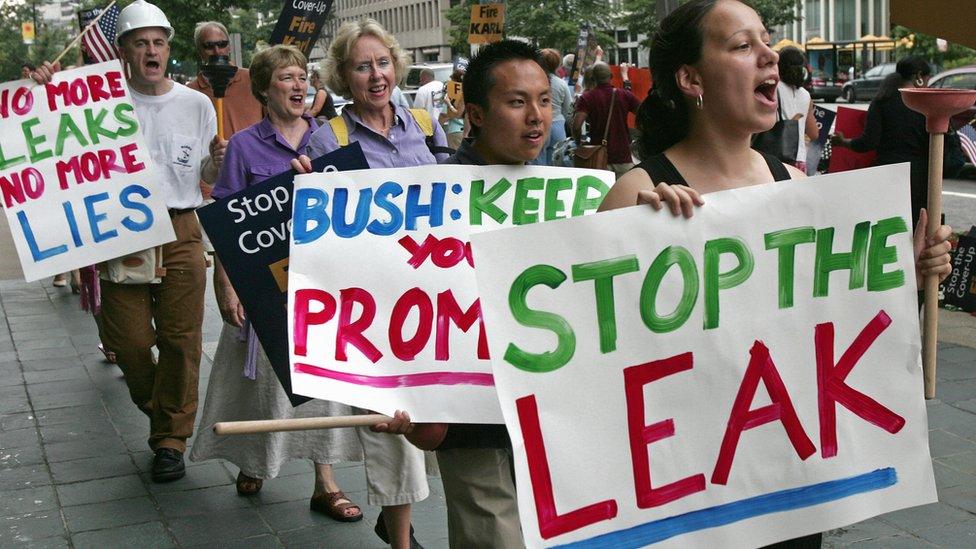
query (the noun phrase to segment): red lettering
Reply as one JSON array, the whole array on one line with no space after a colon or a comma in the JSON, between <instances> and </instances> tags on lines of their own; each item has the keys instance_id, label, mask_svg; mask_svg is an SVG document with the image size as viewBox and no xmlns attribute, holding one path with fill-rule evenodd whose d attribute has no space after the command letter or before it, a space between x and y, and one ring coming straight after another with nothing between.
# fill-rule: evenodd
<instances>
[{"instance_id":1,"label":"red lettering","mask_svg":"<svg viewBox=\"0 0 976 549\"><path fill-rule=\"evenodd\" d=\"M693 365L693 354L689 352L683 354L626 368L624 372L624 379L630 444L636 495L638 507L642 509L663 505L705 489L705 475L700 473L657 488L652 488L651 484L649 459L647 447L654 442L673 436L675 432L673 419L671 418L645 426L645 408L644 389L645 385L672 374L692 369Z\"/></svg>"},{"instance_id":2,"label":"red lettering","mask_svg":"<svg viewBox=\"0 0 976 549\"><path fill-rule=\"evenodd\" d=\"M368 291L361 288L347 288L340 291L340 315L336 338L336 360L347 361L346 348L350 343L366 356L371 362L375 363L382 357L382 353L362 334L371 324L375 316L376 310L375 300ZM356 321L351 320L354 303L358 303L363 310L360 316Z\"/></svg>"},{"instance_id":3,"label":"red lettering","mask_svg":"<svg viewBox=\"0 0 976 549\"><path fill-rule=\"evenodd\" d=\"M557 513L553 491L552 480L538 416L538 408L535 396L531 395L516 400L517 413L524 442L529 473L541 537L547 539L576 530L600 521L613 519L617 514L617 505L615 500L606 500L573 510L561 515Z\"/></svg>"},{"instance_id":4,"label":"red lettering","mask_svg":"<svg viewBox=\"0 0 976 549\"><path fill-rule=\"evenodd\" d=\"M135 173L144 169L145 169L145 164L137 161L133 153L138 149L137 144L135 143L131 143L121 147L120 152L125 170L128 173Z\"/></svg>"},{"instance_id":5,"label":"red lettering","mask_svg":"<svg viewBox=\"0 0 976 549\"><path fill-rule=\"evenodd\" d=\"M462 260L466 260L473 267L470 244L455 238L449 237L442 240L432 235L428 235L422 244L418 244L410 235L402 237L398 242L411 256L406 263L416 269L429 257L435 266L446 269L459 264Z\"/></svg>"},{"instance_id":6,"label":"red lettering","mask_svg":"<svg viewBox=\"0 0 976 549\"><path fill-rule=\"evenodd\" d=\"M44 179L42 174L36 169L32 167L28 167L19 173L14 172L6 176L0 176L0 192L2 192L4 203L7 208L12 207L14 203L21 204L27 201L27 199L34 199L38 198L43 194L44 188Z\"/></svg>"},{"instance_id":7,"label":"red lettering","mask_svg":"<svg viewBox=\"0 0 976 549\"><path fill-rule=\"evenodd\" d=\"M298 289L295 294L294 319L294 328L293 341L295 355L306 356L307 352L308 325L320 325L330 321L336 311L336 300L328 293L322 290L314 289ZM311 313L311 305L313 301L323 306L322 311Z\"/></svg>"},{"instance_id":8,"label":"red lettering","mask_svg":"<svg viewBox=\"0 0 976 549\"><path fill-rule=\"evenodd\" d=\"M87 85L90 91L91 99L94 103L103 99L109 99L112 97L107 93L105 92L104 87L105 82L101 75L95 74L86 76Z\"/></svg>"},{"instance_id":9,"label":"red lettering","mask_svg":"<svg viewBox=\"0 0 976 549\"><path fill-rule=\"evenodd\" d=\"M64 99L67 104L70 104L69 89L69 83L64 81L56 83L50 82L45 85L47 96L49 111L54 111L58 109L57 99L59 95Z\"/></svg>"},{"instance_id":10,"label":"red lettering","mask_svg":"<svg viewBox=\"0 0 976 549\"><path fill-rule=\"evenodd\" d=\"M428 342L432 330L433 314L433 305L425 292L415 287L404 293L397 301L392 310L388 333L391 349L394 355L403 361L413 360ZM414 306L418 310L419 318L416 332L410 340L404 342L402 334L403 325L410 311Z\"/></svg>"},{"instance_id":11,"label":"red lettering","mask_svg":"<svg viewBox=\"0 0 976 549\"><path fill-rule=\"evenodd\" d=\"M437 295L437 321L435 343L435 360L448 360L450 356L449 348L450 342L450 323L453 322L463 332L467 332L476 319L479 323L479 332L477 353L478 359L489 359L489 353L484 324L480 307L480 300L476 299L466 312L461 310L451 290L447 290Z\"/></svg>"},{"instance_id":12,"label":"red lettering","mask_svg":"<svg viewBox=\"0 0 976 549\"><path fill-rule=\"evenodd\" d=\"M768 347L756 340L750 352L750 361L735 399L714 471L711 478L713 484L726 484L741 433L745 430L751 429L776 420L781 422L798 456L804 460L815 452L815 448L801 425L787 390L770 356ZM772 404L752 410L750 408L761 378Z\"/></svg>"},{"instance_id":13,"label":"red lettering","mask_svg":"<svg viewBox=\"0 0 976 549\"><path fill-rule=\"evenodd\" d=\"M107 178L112 171L125 173L125 169L117 164L116 163L116 152L111 149L105 149L97 151L100 168L103 175Z\"/></svg>"},{"instance_id":14,"label":"red lettering","mask_svg":"<svg viewBox=\"0 0 976 549\"><path fill-rule=\"evenodd\" d=\"M815 336L821 452L823 458L837 456L836 415L835 403L839 403L864 420L879 427L892 434L899 432L905 424L905 419L871 398L847 385L845 380L860 359L877 338L893 321L882 309L862 330L844 353L838 362L834 365L834 323L825 323L815 326Z\"/></svg>"},{"instance_id":15,"label":"red lettering","mask_svg":"<svg viewBox=\"0 0 976 549\"><path fill-rule=\"evenodd\" d=\"M71 101L71 105L80 106L88 102L89 96L88 89L83 80L79 78L72 81L70 85Z\"/></svg>"},{"instance_id":16,"label":"red lettering","mask_svg":"<svg viewBox=\"0 0 976 549\"><path fill-rule=\"evenodd\" d=\"M126 94L122 84L122 75L120 71L112 71L107 73L106 74L106 80L108 84L109 91L112 97L116 98L122 97Z\"/></svg>"}]
</instances>

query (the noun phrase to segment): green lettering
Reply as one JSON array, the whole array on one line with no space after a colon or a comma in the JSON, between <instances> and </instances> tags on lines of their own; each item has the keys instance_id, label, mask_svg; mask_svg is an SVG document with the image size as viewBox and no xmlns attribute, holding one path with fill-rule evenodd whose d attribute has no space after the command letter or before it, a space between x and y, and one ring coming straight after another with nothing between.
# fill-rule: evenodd
<instances>
[{"instance_id":1,"label":"green lettering","mask_svg":"<svg viewBox=\"0 0 976 549\"><path fill-rule=\"evenodd\" d=\"M692 312L699 292L698 271L690 252L685 248L678 246L669 246L662 251L651 264L644 279L639 297L641 318L646 326L655 333L666 333L681 327ZM675 309L671 314L663 316L656 312L656 297L662 281L671 266L676 264L679 266L683 281L682 295Z\"/></svg>"},{"instance_id":2,"label":"green lettering","mask_svg":"<svg viewBox=\"0 0 976 549\"><path fill-rule=\"evenodd\" d=\"M572 209L572 218L583 215L590 210L594 211L598 208L604 197L609 191L609 187L596 176L585 175L578 178L576 184L577 186ZM598 196L592 197L588 197L590 189L594 189L598 191Z\"/></svg>"},{"instance_id":3,"label":"green lettering","mask_svg":"<svg viewBox=\"0 0 976 549\"><path fill-rule=\"evenodd\" d=\"M115 106L114 113L117 121L124 124L117 129L117 136L122 137L128 137L135 134L138 130L138 120L133 116L129 116L134 113L134 107L130 104L126 103L122 103Z\"/></svg>"},{"instance_id":4,"label":"green lettering","mask_svg":"<svg viewBox=\"0 0 976 549\"><path fill-rule=\"evenodd\" d=\"M704 305L704 329L713 329L719 327L720 308L719 291L730 289L744 282L750 276L754 269L754 257L743 240L736 238L721 238L706 242L704 250L704 284L705 288ZM738 264L730 270L723 273L719 273L721 254L730 253L736 257Z\"/></svg>"},{"instance_id":5,"label":"green lettering","mask_svg":"<svg viewBox=\"0 0 976 549\"><path fill-rule=\"evenodd\" d=\"M522 178L517 181L513 206L512 219L514 225L532 224L538 221L539 200L528 196L529 191L543 190L544 182L543 178L533 177L531 178Z\"/></svg>"},{"instance_id":6,"label":"green lettering","mask_svg":"<svg viewBox=\"0 0 976 549\"><path fill-rule=\"evenodd\" d=\"M530 309L526 302L527 295L530 289L537 285L542 284L554 289L567 279L565 273L555 267L543 264L539 264L526 269L514 280L509 293L509 308L515 320L524 326L538 328L551 331L556 335L557 345L555 350L542 353L533 353L522 350L514 343L509 343L504 356L505 360L517 368L527 372L542 373L553 371L565 365L574 355L576 342L575 335L569 323L561 316L554 313Z\"/></svg>"},{"instance_id":7,"label":"green lettering","mask_svg":"<svg viewBox=\"0 0 976 549\"><path fill-rule=\"evenodd\" d=\"M572 267L573 282L593 280L595 289L597 317L600 341L600 349L602 353L607 353L615 350L617 334L616 326L613 281L614 276L637 271L639 267L636 255L629 255L605 260L574 265Z\"/></svg>"},{"instance_id":8,"label":"green lettering","mask_svg":"<svg viewBox=\"0 0 976 549\"><path fill-rule=\"evenodd\" d=\"M52 151L49 149L38 151L37 147L45 142L48 138L44 135L34 136L32 129L40 123L40 118L33 118L22 122L22 129L28 149L28 152L31 162L34 163L44 159L49 158L53 155Z\"/></svg>"},{"instance_id":9,"label":"green lettering","mask_svg":"<svg viewBox=\"0 0 976 549\"><path fill-rule=\"evenodd\" d=\"M572 188L572 180L569 178L556 178L547 180L545 189L544 208L544 220L549 221L555 219L564 217L565 205L564 201L558 198L559 192Z\"/></svg>"},{"instance_id":10,"label":"green lettering","mask_svg":"<svg viewBox=\"0 0 976 549\"><path fill-rule=\"evenodd\" d=\"M832 253L833 238L835 229L831 227L817 230L817 235L813 293L814 297L820 297L827 296L829 292L829 273L836 270L850 270L849 281L849 289L853 290L864 286L868 238L870 230L870 222L864 221L855 226L851 251L846 253Z\"/></svg>"},{"instance_id":11,"label":"green lettering","mask_svg":"<svg viewBox=\"0 0 976 549\"><path fill-rule=\"evenodd\" d=\"M70 135L74 137L81 146L88 146L88 142L81 131L68 113L63 113L60 117L59 127L55 145L55 154L61 157L64 147L65 141Z\"/></svg>"},{"instance_id":12,"label":"green lettering","mask_svg":"<svg viewBox=\"0 0 976 549\"><path fill-rule=\"evenodd\" d=\"M506 213L492 203L506 193L512 185L506 179L502 178L487 191L487 194L484 190L485 180L476 180L471 182L471 191L469 201L469 218L472 226L482 225L482 213L486 214L499 224L503 223L508 217Z\"/></svg>"},{"instance_id":13,"label":"green lettering","mask_svg":"<svg viewBox=\"0 0 976 549\"><path fill-rule=\"evenodd\" d=\"M795 227L765 234L765 246L767 250L778 249L778 275L779 309L785 309L793 306L795 271L795 245L816 242L816 230L812 227Z\"/></svg>"},{"instance_id":14,"label":"green lettering","mask_svg":"<svg viewBox=\"0 0 976 549\"><path fill-rule=\"evenodd\" d=\"M85 109L84 111L88 135L94 145L100 143L99 135L101 135L114 140L118 134L108 131L102 127L102 123L108 112L106 109L99 109L98 115L93 118L93 113L94 109Z\"/></svg>"},{"instance_id":15,"label":"green lettering","mask_svg":"<svg viewBox=\"0 0 976 549\"><path fill-rule=\"evenodd\" d=\"M867 291L885 291L903 286L905 282L905 273L901 268L888 273L884 272L884 265L897 263L897 251L895 247L886 245L887 238L892 235L908 232L908 228L905 221L902 217L893 217L881 220L874 224L871 230L868 253L867 276Z\"/></svg>"}]
</instances>

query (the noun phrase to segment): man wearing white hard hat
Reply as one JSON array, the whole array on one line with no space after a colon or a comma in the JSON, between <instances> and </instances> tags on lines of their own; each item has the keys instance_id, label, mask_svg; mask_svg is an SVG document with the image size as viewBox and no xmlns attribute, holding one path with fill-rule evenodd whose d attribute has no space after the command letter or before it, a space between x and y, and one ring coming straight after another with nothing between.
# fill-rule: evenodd
<instances>
[{"instance_id":1,"label":"man wearing white hard hat","mask_svg":"<svg viewBox=\"0 0 976 549\"><path fill-rule=\"evenodd\" d=\"M116 39L133 104L154 165L155 179L167 204L177 240L161 247L165 275L151 283L117 283L103 279L101 283L103 344L116 355L135 405L150 418L149 446L153 451L152 478L156 483L176 480L185 476L183 454L193 429L198 400L198 377L201 354L206 268L200 229L194 210L203 203L199 181L214 182L227 143L216 138L216 111L207 97L165 77L173 29L163 11L144 0L137 0L122 10L118 18ZM33 77L42 84L58 67L46 62ZM152 347L158 348L158 359L154 358Z\"/></svg>"}]
</instances>

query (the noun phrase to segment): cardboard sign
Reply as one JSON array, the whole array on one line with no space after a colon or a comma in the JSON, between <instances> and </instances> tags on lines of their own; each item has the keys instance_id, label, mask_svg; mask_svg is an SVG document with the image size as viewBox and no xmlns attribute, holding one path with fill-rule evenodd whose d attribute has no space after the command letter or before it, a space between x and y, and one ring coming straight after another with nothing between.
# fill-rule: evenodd
<instances>
[{"instance_id":1,"label":"cardboard sign","mask_svg":"<svg viewBox=\"0 0 976 549\"><path fill-rule=\"evenodd\" d=\"M53 81L41 87L29 79L0 84L0 197L27 281L32 281L174 241L175 237L164 200L157 190L152 165L119 63L115 61L55 73Z\"/></svg>"},{"instance_id":2,"label":"cardboard sign","mask_svg":"<svg viewBox=\"0 0 976 549\"><path fill-rule=\"evenodd\" d=\"M446 83L445 88L447 97L456 108L458 108L464 104L462 83L450 80Z\"/></svg>"},{"instance_id":3,"label":"cardboard sign","mask_svg":"<svg viewBox=\"0 0 976 549\"><path fill-rule=\"evenodd\" d=\"M285 0L281 13L269 39L271 45L280 44L297 46L307 58L308 57L320 35L334 0Z\"/></svg>"},{"instance_id":4,"label":"cardboard sign","mask_svg":"<svg viewBox=\"0 0 976 549\"><path fill-rule=\"evenodd\" d=\"M289 326L293 392L391 414L398 409L408 410L415 421L502 423L494 388L468 240L471 233L498 227L533 223L594 212L614 180L612 172L548 167L464 166L438 166L302 175L296 178L289 284Z\"/></svg>"},{"instance_id":5,"label":"cardboard sign","mask_svg":"<svg viewBox=\"0 0 976 549\"><path fill-rule=\"evenodd\" d=\"M833 146L831 150L831 154L828 172L833 173L863 168L873 165L876 155L874 151L859 153L845 147ZM841 132L845 137L856 138L862 134L866 125L867 111L838 106L835 121L835 132Z\"/></svg>"},{"instance_id":6,"label":"cardboard sign","mask_svg":"<svg viewBox=\"0 0 976 549\"><path fill-rule=\"evenodd\" d=\"M846 525L892 510L936 501L919 356L920 346L910 225L908 166L898 165L709 194L690 221L639 206L582 218L475 234L472 239L496 385L514 451L522 528L528 547L638 547L660 542L664 547L757 547Z\"/></svg>"},{"instance_id":7,"label":"cardboard sign","mask_svg":"<svg viewBox=\"0 0 976 549\"><path fill-rule=\"evenodd\" d=\"M468 44L492 43L502 40L505 16L505 4L500 3L475 4L471 6L471 11L468 40Z\"/></svg>"},{"instance_id":8,"label":"cardboard sign","mask_svg":"<svg viewBox=\"0 0 976 549\"><path fill-rule=\"evenodd\" d=\"M289 170L197 210L198 216L230 281L243 305L247 316L279 380L293 405L309 400L292 392L289 369L287 318L287 289L294 171ZM357 141L312 161L314 171L367 169L368 165Z\"/></svg>"},{"instance_id":9,"label":"cardboard sign","mask_svg":"<svg viewBox=\"0 0 976 549\"><path fill-rule=\"evenodd\" d=\"M972 227L968 234L960 236L957 244L952 253L952 272L941 285L944 297L944 304L955 307L967 312L976 312L976 227Z\"/></svg>"}]
</instances>

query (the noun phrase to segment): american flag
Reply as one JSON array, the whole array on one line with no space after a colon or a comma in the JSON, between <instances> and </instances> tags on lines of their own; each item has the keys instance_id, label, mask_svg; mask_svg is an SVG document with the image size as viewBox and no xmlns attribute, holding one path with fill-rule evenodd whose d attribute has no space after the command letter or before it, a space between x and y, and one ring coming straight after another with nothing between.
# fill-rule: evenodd
<instances>
[{"instance_id":1,"label":"american flag","mask_svg":"<svg viewBox=\"0 0 976 549\"><path fill-rule=\"evenodd\" d=\"M958 130L958 133L962 148L970 163L976 164L976 130L971 124L967 124Z\"/></svg>"},{"instance_id":2,"label":"american flag","mask_svg":"<svg viewBox=\"0 0 976 549\"><path fill-rule=\"evenodd\" d=\"M81 41L82 47L88 56L96 62L103 62L118 58L118 52L114 44L116 35L116 25L120 11L117 5L113 4L104 14L95 25L84 34Z\"/></svg>"}]
</instances>

